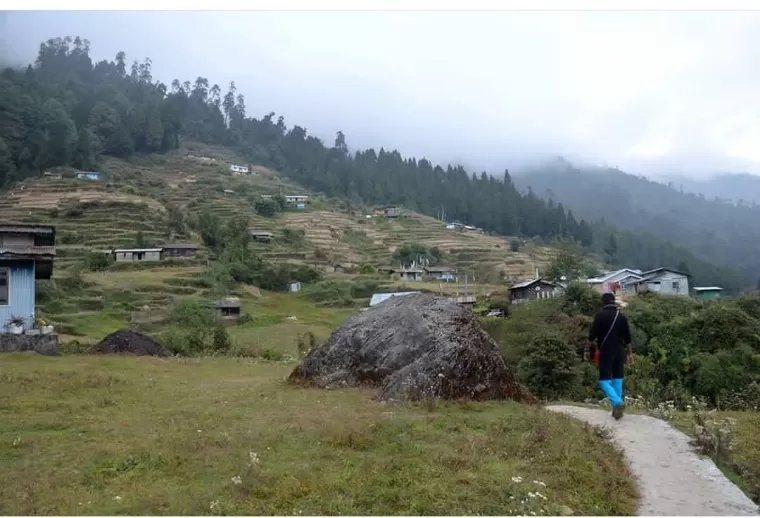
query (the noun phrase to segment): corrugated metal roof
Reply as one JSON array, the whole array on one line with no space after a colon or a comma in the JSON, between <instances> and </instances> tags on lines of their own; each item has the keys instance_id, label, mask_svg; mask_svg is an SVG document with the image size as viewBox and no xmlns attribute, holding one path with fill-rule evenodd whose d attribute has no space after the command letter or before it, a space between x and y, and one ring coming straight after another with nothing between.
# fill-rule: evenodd
<instances>
[{"instance_id":1,"label":"corrugated metal roof","mask_svg":"<svg viewBox=\"0 0 760 518\"><path fill-rule=\"evenodd\" d=\"M444 266L436 266L434 267L425 267L424 270L428 272L435 273L449 273L454 271L452 268Z\"/></svg>"},{"instance_id":2,"label":"corrugated metal roof","mask_svg":"<svg viewBox=\"0 0 760 518\"><path fill-rule=\"evenodd\" d=\"M56 255L56 251L54 246L0 246L0 255Z\"/></svg>"},{"instance_id":3,"label":"corrugated metal roof","mask_svg":"<svg viewBox=\"0 0 760 518\"><path fill-rule=\"evenodd\" d=\"M698 292L705 291L722 291L723 289L724 288L713 286L711 287L694 287L693 289Z\"/></svg>"},{"instance_id":4,"label":"corrugated metal roof","mask_svg":"<svg viewBox=\"0 0 760 518\"><path fill-rule=\"evenodd\" d=\"M116 253L128 253L151 252L161 252L163 248L132 248L128 249L114 249L113 252Z\"/></svg>"},{"instance_id":5,"label":"corrugated metal roof","mask_svg":"<svg viewBox=\"0 0 760 518\"><path fill-rule=\"evenodd\" d=\"M161 245L163 249L197 249L198 245L191 243L170 243L172 244L167 244Z\"/></svg>"},{"instance_id":6,"label":"corrugated metal roof","mask_svg":"<svg viewBox=\"0 0 760 518\"><path fill-rule=\"evenodd\" d=\"M412 294L421 293L420 291L412 291L408 292L384 293L377 293L372 295L369 305L369 307L373 307L378 304L393 297L398 296L403 296Z\"/></svg>"},{"instance_id":7,"label":"corrugated metal roof","mask_svg":"<svg viewBox=\"0 0 760 518\"><path fill-rule=\"evenodd\" d=\"M7 233L20 233L43 234L51 234L55 232L55 227L51 226L28 224L0 224L0 232Z\"/></svg>"}]
</instances>

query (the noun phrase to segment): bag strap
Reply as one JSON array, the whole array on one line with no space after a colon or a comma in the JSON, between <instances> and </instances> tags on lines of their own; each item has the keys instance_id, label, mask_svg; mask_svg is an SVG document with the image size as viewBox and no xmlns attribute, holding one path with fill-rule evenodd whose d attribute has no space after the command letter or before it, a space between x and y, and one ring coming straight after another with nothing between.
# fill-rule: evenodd
<instances>
[{"instance_id":1,"label":"bag strap","mask_svg":"<svg viewBox=\"0 0 760 518\"><path fill-rule=\"evenodd\" d=\"M601 348L609 337L612 331L617 320L619 314L619 310L616 310L616 313L612 323L608 331L603 340L600 344L600 348Z\"/></svg>"}]
</instances>

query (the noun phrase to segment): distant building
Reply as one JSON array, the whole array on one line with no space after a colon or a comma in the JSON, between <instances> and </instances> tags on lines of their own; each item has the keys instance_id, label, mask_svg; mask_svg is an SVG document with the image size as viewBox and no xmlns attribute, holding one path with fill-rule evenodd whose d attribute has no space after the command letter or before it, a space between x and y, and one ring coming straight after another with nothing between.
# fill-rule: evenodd
<instances>
[{"instance_id":1,"label":"distant building","mask_svg":"<svg viewBox=\"0 0 760 518\"><path fill-rule=\"evenodd\" d=\"M642 271L626 268L611 272L608 272L601 276L596 278L591 278L586 280L587 283L601 293L609 292L617 294L622 292L628 294L636 293L638 288L636 284L643 279Z\"/></svg>"},{"instance_id":2,"label":"distant building","mask_svg":"<svg viewBox=\"0 0 760 518\"><path fill-rule=\"evenodd\" d=\"M245 174L249 174L249 167L246 166L230 165L229 168L234 174L238 175Z\"/></svg>"},{"instance_id":3,"label":"distant building","mask_svg":"<svg viewBox=\"0 0 760 518\"><path fill-rule=\"evenodd\" d=\"M689 296L690 292L689 285L689 280L690 274L663 267L641 273L642 279L637 282L637 291L638 293L647 291L670 295Z\"/></svg>"},{"instance_id":4,"label":"distant building","mask_svg":"<svg viewBox=\"0 0 760 518\"><path fill-rule=\"evenodd\" d=\"M162 258L162 248L129 248L127 249L114 249L113 252L116 262L130 262L153 261L160 261Z\"/></svg>"},{"instance_id":5,"label":"distant building","mask_svg":"<svg viewBox=\"0 0 760 518\"><path fill-rule=\"evenodd\" d=\"M193 258L197 256L198 245L190 243L173 243L171 244L165 244L161 246L162 254L161 259L169 258Z\"/></svg>"},{"instance_id":6,"label":"distant building","mask_svg":"<svg viewBox=\"0 0 760 518\"><path fill-rule=\"evenodd\" d=\"M719 287L713 287L693 287L694 291L697 298L704 299L710 299L719 298L723 289Z\"/></svg>"},{"instance_id":7,"label":"distant building","mask_svg":"<svg viewBox=\"0 0 760 518\"><path fill-rule=\"evenodd\" d=\"M76 173L76 178L79 179L84 179L94 181L99 181L100 179L101 174L98 172L85 172L81 171Z\"/></svg>"},{"instance_id":8,"label":"distant building","mask_svg":"<svg viewBox=\"0 0 760 518\"><path fill-rule=\"evenodd\" d=\"M534 300L555 298L562 293L562 288L557 284L544 280L540 278L536 278L518 283L509 288L509 294L510 302L514 304L524 303Z\"/></svg>"},{"instance_id":9,"label":"distant building","mask_svg":"<svg viewBox=\"0 0 760 518\"><path fill-rule=\"evenodd\" d=\"M273 234L268 231L251 231L251 235L254 241L264 243L270 243L273 238Z\"/></svg>"},{"instance_id":10,"label":"distant building","mask_svg":"<svg viewBox=\"0 0 760 518\"><path fill-rule=\"evenodd\" d=\"M394 218L397 217L401 216L403 212L401 208L396 206L386 206L385 209L385 213L386 217Z\"/></svg>"},{"instance_id":11,"label":"distant building","mask_svg":"<svg viewBox=\"0 0 760 518\"><path fill-rule=\"evenodd\" d=\"M53 265L56 254L55 245L55 227L42 225L16 224L0 224L0 334L10 331L9 324L13 316L24 320L24 326L31 326L35 317L35 279L50 279L52 275Z\"/></svg>"},{"instance_id":12,"label":"distant building","mask_svg":"<svg viewBox=\"0 0 760 518\"><path fill-rule=\"evenodd\" d=\"M424 272L422 269L414 268L408 268L395 271L398 273L401 280L412 281L421 281Z\"/></svg>"},{"instance_id":13,"label":"distant building","mask_svg":"<svg viewBox=\"0 0 760 518\"><path fill-rule=\"evenodd\" d=\"M449 282L456 282L458 277L453 269L449 267L443 266L430 266L422 268L426 275L435 279L444 281Z\"/></svg>"},{"instance_id":14,"label":"distant building","mask_svg":"<svg viewBox=\"0 0 760 518\"><path fill-rule=\"evenodd\" d=\"M302 204L306 203L308 200L308 196L306 195L287 195L285 196L284 197L285 201L289 203Z\"/></svg>"},{"instance_id":15,"label":"distant building","mask_svg":"<svg viewBox=\"0 0 760 518\"><path fill-rule=\"evenodd\" d=\"M235 297L226 297L226 298L216 301L214 305L220 316L224 318L234 318L240 316L241 312L241 304L239 298Z\"/></svg>"},{"instance_id":16,"label":"distant building","mask_svg":"<svg viewBox=\"0 0 760 518\"><path fill-rule=\"evenodd\" d=\"M49 172L49 171L43 173L43 177L55 179L61 179L62 177L62 173L58 172Z\"/></svg>"},{"instance_id":17,"label":"distant building","mask_svg":"<svg viewBox=\"0 0 760 518\"><path fill-rule=\"evenodd\" d=\"M411 291L407 292L385 293L379 293L373 294L371 298L369 303L369 307L373 307L380 303L393 297L410 295L411 294L422 293L419 291Z\"/></svg>"},{"instance_id":18,"label":"distant building","mask_svg":"<svg viewBox=\"0 0 760 518\"><path fill-rule=\"evenodd\" d=\"M301 283L297 281L294 281L289 283L289 291L292 292L300 292L301 290Z\"/></svg>"}]
</instances>

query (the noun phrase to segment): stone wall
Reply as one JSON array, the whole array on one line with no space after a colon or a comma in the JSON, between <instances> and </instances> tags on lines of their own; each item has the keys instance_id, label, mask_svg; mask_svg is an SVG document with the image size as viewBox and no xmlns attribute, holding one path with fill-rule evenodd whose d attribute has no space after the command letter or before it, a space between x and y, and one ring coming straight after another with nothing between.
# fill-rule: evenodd
<instances>
[{"instance_id":1,"label":"stone wall","mask_svg":"<svg viewBox=\"0 0 760 518\"><path fill-rule=\"evenodd\" d=\"M58 342L58 335L54 333L44 335L28 335L0 334L0 352L16 352L33 351L42 354L53 355L57 354Z\"/></svg>"}]
</instances>

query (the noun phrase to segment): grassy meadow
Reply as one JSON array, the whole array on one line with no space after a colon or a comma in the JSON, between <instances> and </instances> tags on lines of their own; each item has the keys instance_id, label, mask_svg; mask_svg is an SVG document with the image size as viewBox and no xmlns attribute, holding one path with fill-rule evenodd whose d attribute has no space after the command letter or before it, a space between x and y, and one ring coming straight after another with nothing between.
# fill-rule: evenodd
<instances>
[{"instance_id":1,"label":"grassy meadow","mask_svg":"<svg viewBox=\"0 0 760 518\"><path fill-rule=\"evenodd\" d=\"M274 514L297 515L347 514L374 515L525 514L630 515L635 511L636 492L619 453L597 431L563 416L510 402L478 404L446 403L394 407L374 401L371 393L355 389L330 391L312 390L285 385L284 378L294 366L236 358L170 359L78 356L46 357L11 353L0 358L0 506L2 514L141 515L145 514L240 515Z\"/></svg>"}]
</instances>

